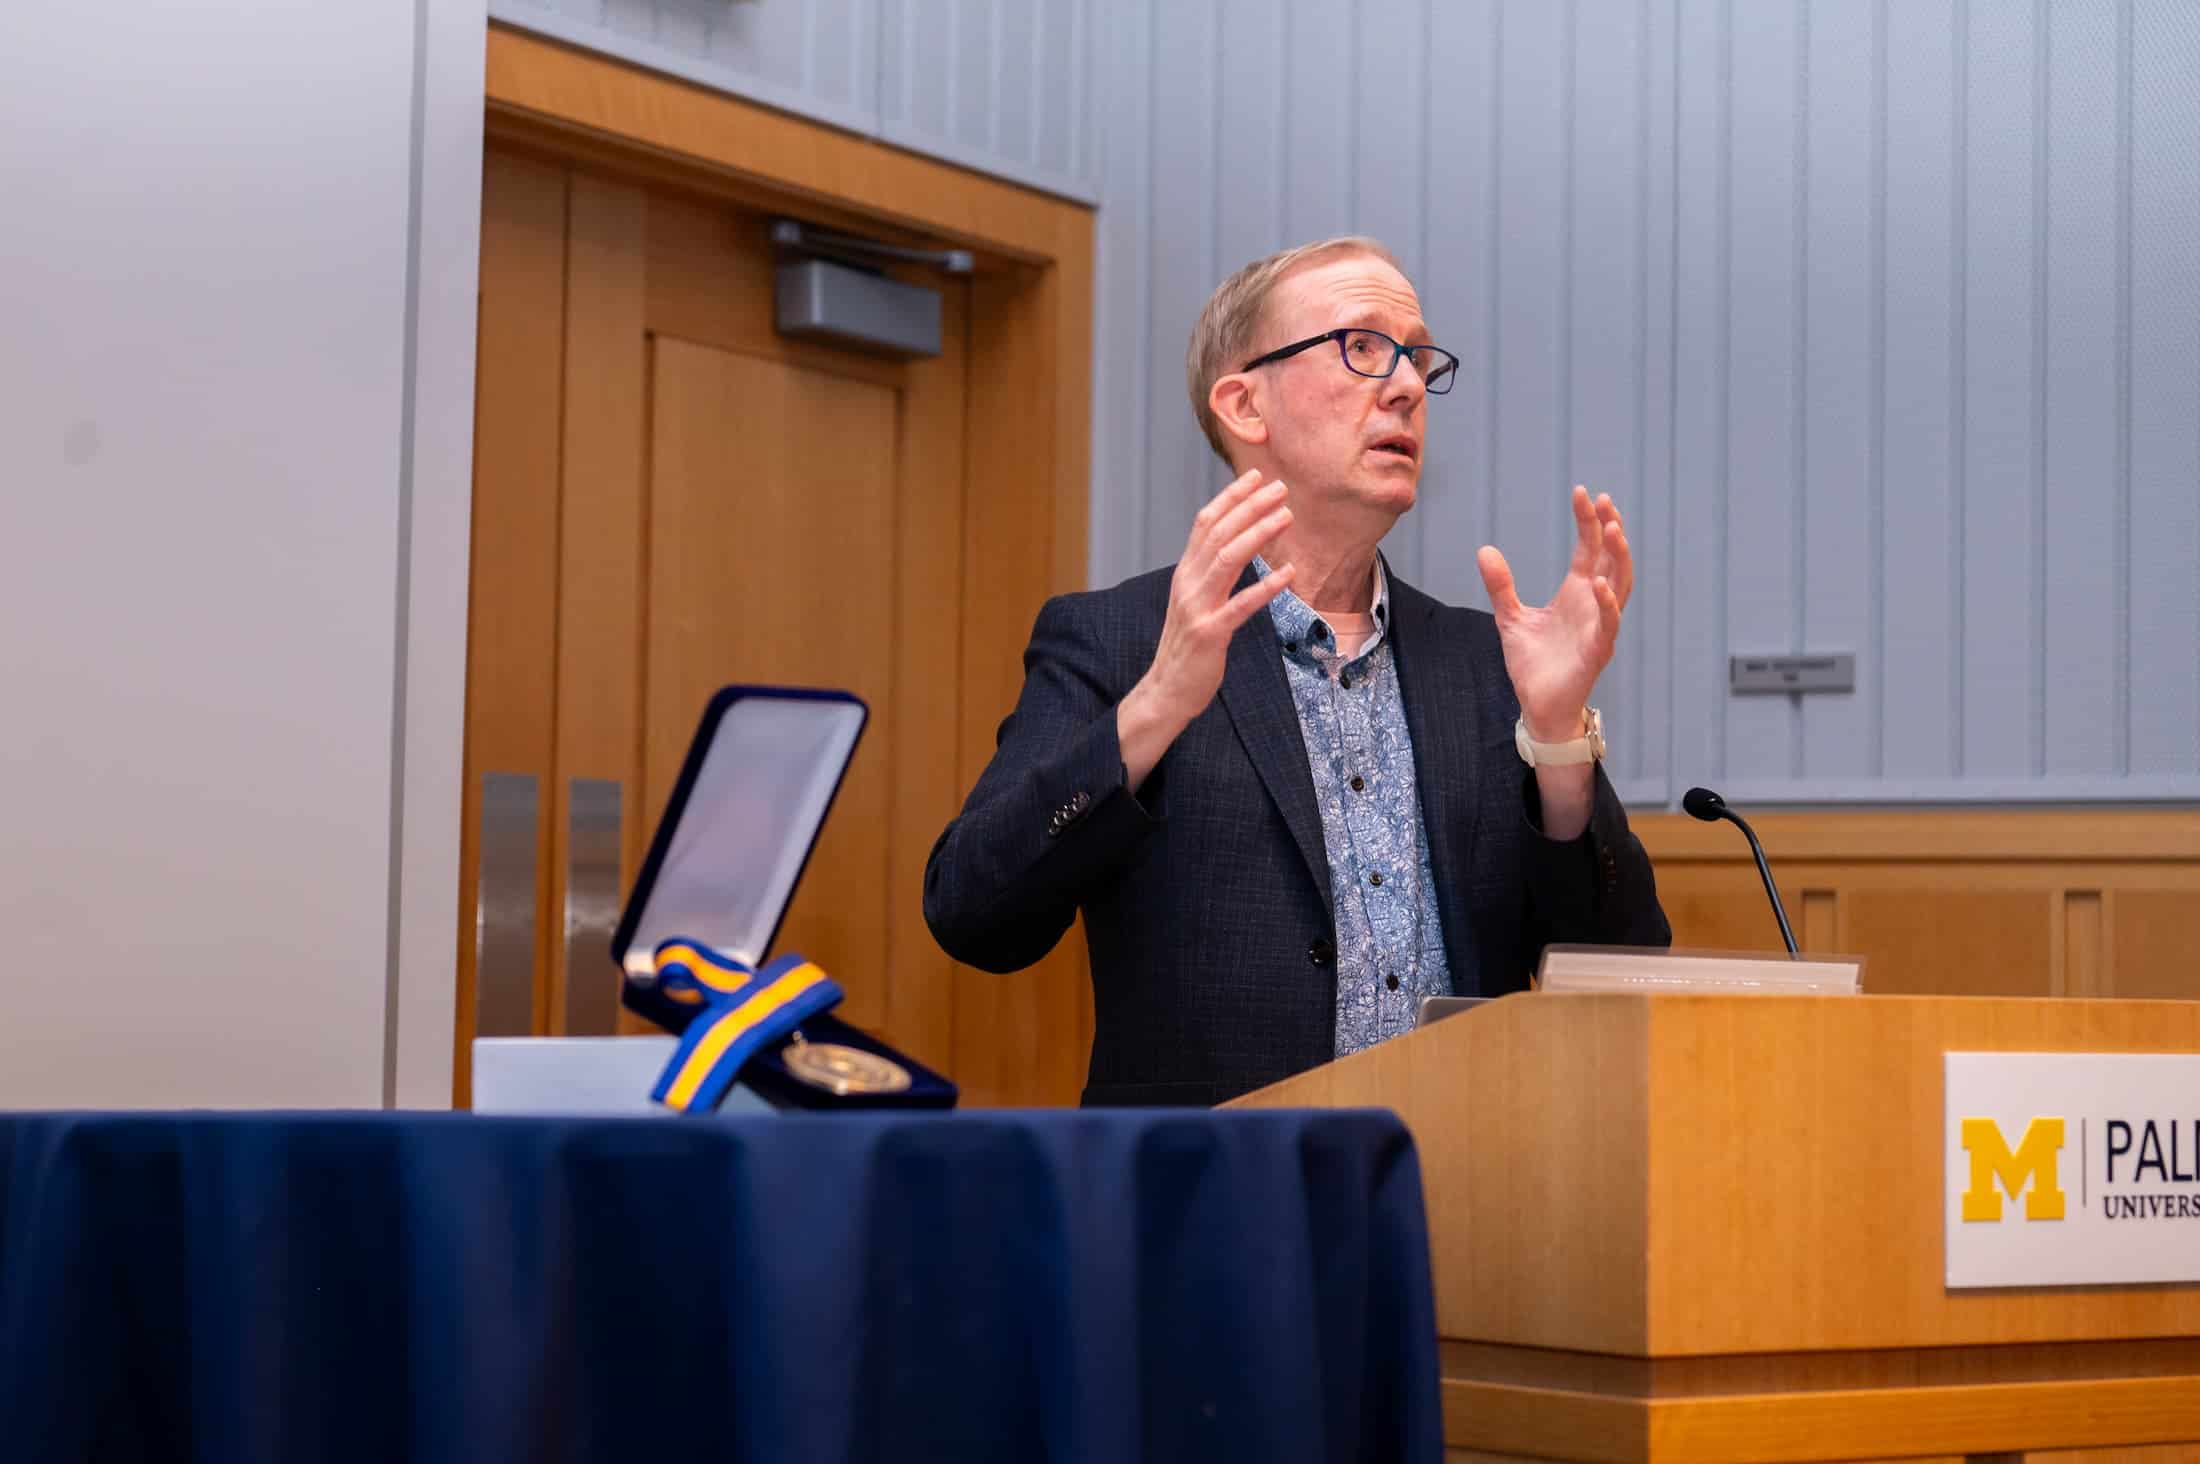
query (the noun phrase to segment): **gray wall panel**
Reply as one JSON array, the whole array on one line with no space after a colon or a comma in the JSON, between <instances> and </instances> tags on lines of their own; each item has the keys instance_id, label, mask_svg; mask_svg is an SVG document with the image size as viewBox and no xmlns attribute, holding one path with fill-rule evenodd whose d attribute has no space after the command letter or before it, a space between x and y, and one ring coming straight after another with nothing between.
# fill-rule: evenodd
<instances>
[{"instance_id":1,"label":"gray wall panel","mask_svg":"<svg viewBox=\"0 0 2200 1464\"><path fill-rule=\"evenodd\" d=\"M1040 164L1037 126L1044 59L1037 53L1042 36L1040 7L1015 0L1003 0L995 9L995 49L996 101L986 120L985 144L991 151L1025 157L1035 166Z\"/></svg>"},{"instance_id":2,"label":"gray wall panel","mask_svg":"<svg viewBox=\"0 0 2200 1464\"><path fill-rule=\"evenodd\" d=\"M1139 349L1117 321L1142 324L1144 392L1104 381L1095 434L1137 433L1147 479L1100 484L1093 539L1097 579L1173 557L1204 479L1177 381L1183 332L1219 274L1268 249L1348 229L1378 233L1415 268L1426 315L1464 362L1458 389L1435 404L1421 502L1385 547L1403 572L1455 602L1483 603L1472 547L1498 542L1528 595L1544 594L1564 565L1566 484L1612 489L1626 512L1642 578L1600 700L1615 724L1611 769L1631 796L1661 800L1703 780L1767 801L2200 797L2200 203L2189 170L2200 149L2200 9L2171 0L1445 0L1399 6L1302 0L1161 6L1169 39L1104 52L1107 83L1147 56L1134 107L1095 111L1111 159L1102 193L1102 278L1146 283L1100 299L1102 358L1119 364ZM1729 652L1855 651L1853 695L1736 699L1724 685Z\"/></svg>"},{"instance_id":3,"label":"gray wall panel","mask_svg":"<svg viewBox=\"0 0 2200 1464\"><path fill-rule=\"evenodd\" d=\"M1094 584L1107 584L1157 562L1147 549L1145 530L1152 477L1148 453L1157 376L1165 380L1170 370L1166 353L1153 349L1149 321L1153 197L1148 185L1155 121L1147 91L1154 0L1119 0L1095 54L1096 94L1106 100L1101 188L1113 201L1096 217L1094 409L1090 546Z\"/></svg>"},{"instance_id":4,"label":"gray wall panel","mask_svg":"<svg viewBox=\"0 0 2200 1464\"><path fill-rule=\"evenodd\" d=\"M2035 520L2039 496L2038 434L2044 430L2035 316L2041 247L2034 201L2041 174L2032 6L1970 0L1968 14L1963 301L1964 425L1959 485L1962 507L1960 640L1963 703L1960 772L1967 776L2030 777L2038 773L2033 602L2040 591Z\"/></svg>"},{"instance_id":5,"label":"gray wall panel","mask_svg":"<svg viewBox=\"0 0 2200 1464\"><path fill-rule=\"evenodd\" d=\"M1086 0L875 0L884 34L897 39L902 67L887 66L880 90L880 135L889 142L1071 197L1092 199L1097 159L1089 148L1085 112L1093 103L1085 77L1092 62L1094 7ZM1123 23L1123 7L1101 6L1108 27Z\"/></svg>"},{"instance_id":6,"label":"gray wall panel","mask_svg":"<svg viewBox=\"0 0 2200 1464\"><path fill-rule=\"evenodd\" d=\"M1952 778L1956 772L1959 641L1953 631L1957 449L1960 434L1960 257L1954 243L1961 198L1957 169L1960 110L1954 87L1962 59L1948 9L1882 0L1879 13L1886 27L1884 208L1882 224L1885 292L1882 302L1883 443L1878 470L1884 558L1879 622L1871 648L1884 668L1874 773L1890 779Z\"/></svg>"},{"instance_id":7,"label":"gray wall panel","mask_svg":"<svg viewBox=\"0 0 2200 1464\"><path fill-rule=\"evenodd\" d=\"M1800 210L1805 182L1797 143L1808 118L1801 90L1801 63L1808 34L1797 6L1734 6L1727 36L1734 121L1728 143L1730 290L1728 381L1718 386L1729 398L1726 573L1728 650L1743 653L1800 650L1799 578L1796 563L1801 457L1804 240ZM1721 776L1771 778L1798 775L1801 708L1783 697L1734 698L1726 707L1726 759Z\"/></svg>"},{"instance_id":8,"label":"gray wall panel","mask_svg":"<svg viewBox=\"0 0 2200 1464\"><path fill-rule=\"evenodd\" d=\"M1018 182L1089 202L1096 196L1099 159L1087 113L1096 104L1090 77L1095 36L1093 0L637 0L488 0L491 18ZM1106 24L1117 27L1133 7L1109 5Z\"/></svg>"},{"instance_id":9,"label":"gray wall panel","mask_svg":"<svg viewBox=\"0 0 2200 1464\"><path fill-rule=\"evenodd\" d=\"M1352 226L1352 111L1356 96L1356 71L1351 62L1357 25L1353 7L1333 0L1280 0L1273 13L1285 37L1286 62L1275 103L1285 138L1287 164L1280 202L1284 224L1272 248L1347 232Z\"/></svg>"},{"instance_id":10,"label":"gray wall panel","mask_svg":"<svg viewBox=\"0 0 2200 1464\"><path fill-rule=\"evenodd\" d=\"M2132 6L2130 155L2132 304L2129 317L2129 520L2127 572L2122 582L2129 630L2128 770L2132 775L2190 775L2200 751L2200 523L2200 284L2200 191L2194 184L2195 159L2200 157L2200 25L2186 0L2137 0Z\"/></svg>"},{"instance_id":11,"label":"gray wall panel","mask_svg":"<svg viewBox=\"0 0 2200 1464\"><path fill-rule=\"evenodd\" d=\"M879 125L878 0L755 0L730 5L721 0L488 0L489 17L852 130L876 133Z\"/></svg>"},{"instance_id":12,"label":"gray wall panel","mask_svg":"<svg viewBox=\"0 0 2200 1464\"><path fill-rule=\"evenodd\" d=\"M1497 51L1503 71L1498 121L1501 137L1498 185L1504 196L1503 225L1494 244L1499 283L1495 329L1498 351L1492 431L1494 464L1492 541L1507 555L1523 598L1543 599L1563 566L1560 550L1569 453L1558 439L1567 386L1571 173L1567 108L1573 31L1567 10L1535 0L1510 0L1504 7Z\"/></svg>"},{"instance_id":13,"label":"gray wall panel","mask_svg":"<svg viewBox=\"0 0 2200 1464\"><path fill-rule=\"evenodd\" d=\"M2052 668L2053 685L2039 681L2043 771L2050 776L2112 774L2118 770L2115 728L2120 673L2117 559L2120 433L2120 267L2124 214L2119 161L2121 29L2115 5L2055 8L2050 14L2046 144L2047 224L2042 329L2046 349L2043 460L2044 581L2033 610L2041 620L2041 669Z\"/></svg>"},{"instance_id":14,"label":"gray wall panel","mask_svg":"<svg viewBox=\"0 0 2200 1464\"><path fill-rule=\"evenodd\" d=\"M1218 104L1209 115L1219 165L1210 227L1214 244L1213 258L1203 262L1213 283L1235 266L1273 250L1279 232L1278 213L1286 154L1282 129L1272 123L1281 119L1288 100L1275 82L1285 56L1283 27L1268 23L1275 11L1271 0L1227 0L1214 11L1219 34L1229 36L1235 62L1215 77ZM1234 119L1258 118L1258 125L1232 125Z\"/></svg>"},{"instance_id":15,"label":"gray wall panel","mask_svg":"<svg viewBox=\"0 0 2200 1464\"><path fill-rule=\"evenodd\" d=\"M1155 6L1149 67L1156 115L1149 186L1154 214L1149 249L1148 348L1154 357L1147 443L1145 567L1171 562L1181 555L1196 508L1226 480L1226 471L1193 424L1183 365L1188 332L1220 273L1214 257L1215 204L1219 173L1216 149L1219 98L1214 86L1220 37L1210 7L1163 3Z\"/></svg>"},{"instance_id":16,"label":"gray wall panel","mask_svg":"<svg viewBox=\"0 0 2200 1464\"><path fill-rule=\"evenodd\" d=\"M1811 6L1806 33L1803 240L1801 472L1795 526L1799 540L1796 644L1800 649L1857 652L1860 656L1857 694L1810 701L1803 710L1798 765L1830 775L1861 778L1874 772L1871 716L1880 664L1866 652L1872 635L1876 556L1873 544L1877 330L1878 136L1874 83L1879 24L1875 6L1841 0Z\"/></svg>"},{"instance_id":17,"label":"gray wall panel","mask_svg":"<svg viewBox=\"0 0 2200 1464\"><path fill-rule=\"evenodd\" d=\"M1612 492L1623 513L1643 522L1645 418L1642 385L1647 352L1645 308L1647 236L1644 115L1647 104L1647 8L1637 0L1614 0L1584 9L1571 50L1569 249L1563 411L1553 435L1566 457L1561 477ZM1600 691L1600 704L1615 729L1609 767L1614 777L1636 779L1644 769L1642 614L1622 621L1623 646ZM1579 27L1602 31L1598 44L1580 45ZM1568 530L1555 551L1571 557L1572 535Z\"/></svg>"},{"instance_id":18,"label":"gray wall panel","mask_svg":"<svg viewBox=\"0 0 2200 1464\"><path fill-rule=\"evenodd\" d=\"M1432 143L1429 159L1433 179L1423 209L1428 242L1427 265L1417 282L1432 338L1461 356L1459 379L1451 392L1430 403L1426 460L1417 507L1392 538L1417 537L1422 541L1422 586L1454 604L1482 595L1472 556L1491 535L1491 478L1487 459L1495 384L1495 247L1501 218L1493 182L1500 86L1493 46L1495 17L1493 5L1436 3L1428 11L1427 43L1431 81L1424 124Z\"/></svg>"},{"instance_id":19,"label":"gray wall panel","mask_svg":"<svg viewBox=\"0 0 2200 1464\"><path fill-rule=\"evenodd\" d=\"M1731 496L1729 355L1733 294L1729 276L1731 191L1726 158L1732 124L1731 53L1724 40L1723 0L1679 0L1676 10L1676 101L1673 139L1675 262L1672 412L1674 483L1671 511L1676 551L1672 581L1672 749L1669 761L1677 787L1717 779L1726 757L1725 699L1717 655L1692 654L1692 648L1726 644L1727 504Z\"/></svg>"}]
</instances>

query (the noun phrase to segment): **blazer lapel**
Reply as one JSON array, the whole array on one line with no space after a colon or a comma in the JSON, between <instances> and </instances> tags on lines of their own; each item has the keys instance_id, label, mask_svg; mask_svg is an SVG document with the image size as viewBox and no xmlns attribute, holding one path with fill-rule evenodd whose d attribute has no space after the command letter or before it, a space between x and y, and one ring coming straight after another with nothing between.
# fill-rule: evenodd
<instances>
[{"instance_id":1,"label":"blazer lapel","mask_svg":"<svg viewBox=\"0 0 2200 1464\"><path fill-rule=\"evenodd\" d=\"M1271 617L1264 608L1239 628L1229 647L1220 696L1240 740L1266 788L1281 813L1333 917L1334 911L1325 844L1304 740ZM1257 577L1249 567L1239 582L1239 589L1254 583Z\"/></svg>"},{"instance_id":2,"label":"blazer lapel","mask_svg":"<svg viewBox=\"0 0 2200 1464\"><path fill-rule=\"evenodd\" d=\"M1456 912L1452 907L1465 885L1463 877L1471 863L1483 801L1478 795L1481 720L1477 679L1465 646L1446 644L1438 617L1440 603L1392 577L1390 581L1393 651L1397 664L1408 730L1412 739L1418 788L1433 874L1444 914L1446 942L1458 963L1463 904Z\"/></svg>"}]
</instances>

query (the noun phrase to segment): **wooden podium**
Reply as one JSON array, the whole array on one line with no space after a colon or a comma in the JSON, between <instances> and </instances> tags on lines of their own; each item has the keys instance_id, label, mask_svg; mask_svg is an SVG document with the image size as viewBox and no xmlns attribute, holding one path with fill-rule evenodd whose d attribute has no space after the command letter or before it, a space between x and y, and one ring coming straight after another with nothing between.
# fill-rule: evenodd
<instances>
[{"instance_id":1,"label":"wooden podium","mask_svg":"<svg viewBox=\"0 0 2200 1464\"><path fill-rule=\"evenodd\" d=\"M1240 1106L1383 1106L1399 1112L1417 1138L1425 1185L1441 1356L1444 1428L1451 1459L1771 1461L2021 1456L2023 1451L2200 1442L2200 1285L1946 1291L1943 1055L1950 1051L2200 1052L2200 1003L1958 998L1535 994L1508 997L1246 1096Z\"/></svg>"}]
</instances>

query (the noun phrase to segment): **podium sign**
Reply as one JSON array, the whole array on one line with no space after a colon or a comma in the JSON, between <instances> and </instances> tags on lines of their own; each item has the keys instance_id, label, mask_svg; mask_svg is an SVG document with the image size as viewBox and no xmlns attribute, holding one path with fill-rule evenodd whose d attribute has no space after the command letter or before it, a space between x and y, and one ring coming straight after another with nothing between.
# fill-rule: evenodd
<instances>
[{"instance_id":1,"label":"podium sign","mask_svg":"<svg viewBox=\"0 0 2200 1464\"><path fill-rule=\"evenodd\" d=\"M2200 1055L1952 1052L1945 1055L1945 1189L1946 1284L1950 1289L2200 1282Z\"/></svg>"}]
</instances>

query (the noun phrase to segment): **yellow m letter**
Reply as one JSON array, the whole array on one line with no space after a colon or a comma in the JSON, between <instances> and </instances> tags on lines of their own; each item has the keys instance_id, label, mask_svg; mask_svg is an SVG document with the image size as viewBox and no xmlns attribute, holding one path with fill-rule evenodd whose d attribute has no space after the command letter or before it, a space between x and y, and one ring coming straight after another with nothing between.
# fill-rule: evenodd
<instances>
[{"instance_id":1,"label":"yellow m letter","mask_svg":"<svg viewBox=\"0 0 2200 1464\"><path fill-rule=\"evenodd\" d=\"M2000 1221L2004 1204L1995 1182L2014 1200L2030 1180L2030 1192L2024 1196L2026 1220L2063 1220L2066 1200L2058 1182L2058 1158L2064 1142L2065 1122L2060 1118L2032 1118L2013 1154L1995 1121L1985 1118L1963 1118L1961 1125L1961 1142L1970 1159L1969 1187L1962 1198L1963 1221Z\"/></svg>"}]
</instances>

